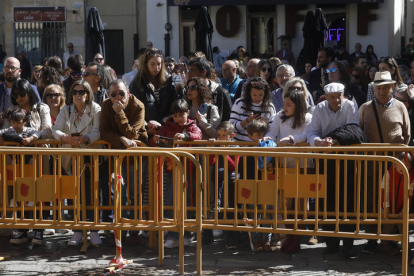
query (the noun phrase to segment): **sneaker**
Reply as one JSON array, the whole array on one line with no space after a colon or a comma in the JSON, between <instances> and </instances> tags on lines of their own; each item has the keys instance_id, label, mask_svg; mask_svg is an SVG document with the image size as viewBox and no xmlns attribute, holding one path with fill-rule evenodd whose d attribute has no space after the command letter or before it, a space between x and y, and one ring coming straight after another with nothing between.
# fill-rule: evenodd
<instances>
[{"instance_id":1,"label":"sneaker","mask_svg":"<svg viewBox=\"0 0 414 276\"><path fill-rule=\"evenodd\" d=\"M102 241L98 233L99 232L90 232L90 242L91 242L93 246L98 247L102 245Z\"/></svg>"},{"instance_id":2,"label":"sneaker","mask_svg":"<svg viewBox=\"0 0 414 276\"><path fill-rule=\"evenodd\" d=\"M41 245L43 244L43 232L41 231L35 231L35 234L31 242L34 244Z\"/></svg>"},{"instance_id":3,"label":"sneaker","mask_svg":"<svg viewBox=\"0 0 414 276\"><path fill-rule=\"evenodd\" d=\"M55 229L46 229L43 231L43 235L54 235L55 233Z\"/></svg>"},{"instance_id":4,"label":"sneaker","mask_svg":"<svg viewBox=\"0 0 414 276\"><path fill-rule=\"evenodd\" d=\"M312 245L316 245L318 242L318 240L316 236L311 236L308 242L308 244Z\"/></svg>"},{"instance_id":5,"label":"sneaker","mask_svg":"<svg viewBox=\"0 0 414 276\"><path fill-rule=\"evenodd\" d=\"M75 232L72 236L69 242L68 241L68 246L76 246L82 243L83 239L83 233L81 232Z\"/></svg>"},{"instance_id":6,"label":"sneaker","mask_svg":"<svg viewBox=\"0 0 414 276\"><path fill-rule=\"evenodd\" d=\"M218 229L214 229L213 232L213 234L214 238L218 238L222 237L223 233L223 231Z\"/></svg>"},{"instance_id":7,"label":"sneaker","mask_svg":"<svg viewBox=\"0 0 414 276\"><path fill-rule=\"evenodd\" d=\"M378 244L376 240L369 240L363 247L363 249L361 250L363 253L372 254L376 252L377 246Z\"/></svg>"},{"instance_id":8,"label":"sneaker","mask_svg":"<svg viewBox=\"0 0 414 276\"><path fill-rule=\"evenodd\" d=\"M13 244L21 244L27 242L28 242L27 232L17 232L17 233L13 235L14 236L10 239L10 243Z\"/></svg>"},{"instance_id":9,"label":"sneaker","mask_svg":"<svg viewBox=\"0 0 414 276\"><path fill-rule=\"evenodd\" d=\"M188 238L184 238L184 245L185 247L190 246L190 242Z\"/></svg>"},{"instance_id":10,"label":"sneaker","mask_svg":"<svg viewBox=\"0 0 414 276\"><path fill-rule=\"evenodd\" d=\"M179 241L177 240L168 239L170 240L166 240L164 244L164 247L167 248L171 249L174 248L179 247ZM187 238L188 244L189 242Z\"/></svg>"}]
</instances>

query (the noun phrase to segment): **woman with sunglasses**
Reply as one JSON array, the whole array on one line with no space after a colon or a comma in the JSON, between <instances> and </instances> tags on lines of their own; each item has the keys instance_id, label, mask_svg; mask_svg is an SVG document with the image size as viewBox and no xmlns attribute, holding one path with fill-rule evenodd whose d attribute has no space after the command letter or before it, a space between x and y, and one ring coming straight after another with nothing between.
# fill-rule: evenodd
<instances>
[{"instance_id":1,"label":"woman with sunglasses","mask_svg":"<svg viewBox=\"0 0 414 276\"><path fill-rule=\"evenodd\" d=\"M342 62L338 61L334 61L329 64L327 71L328 74L329 82L335 82L342 83L345 87L344 97L348 98L349 100L354 101L359 106L366 102L366 94L362 91L360 87L351 81L351 77L347 68ZM324 100L324 95L318 101Z\"/></svg>"},{"instance_id":2,"label":"woman with sunglasses","mask_svg":"<svg viewBox=\"0 0 414 276\"><path fill-rule=\"evenodd\" d=\"M368 89L368 79L364 69L360 67L354 67L351 73L354 79L355 84L359 86L364 93L366 94Z\"/></svg>"},{"instance_id":3,"label":"woman with sunglasses","mask_svg":"<svg viewBox=\"0 0 414 276\"><path fill-rule=\"evenodd\" d=\"M386 57L380 59L378 67L380 72L382 72L387 71L391 73L392 80L396 81L396 85L395 86L393 96L400 85L404 83L400 74L398 64L393 57ZM367 101L369 101L373 100L374 96L374 86L372 81L368 86Z\"/></svg>"},{"instance_id":4,"label":"woman with sunglasses","mask_svg":"<svg viewBox=\"0 0 414 276\"><path fill-rule=\"evenodd\" d=\"M60 112L52 129L54 138L62 143L64 148L79 147L84 148L88 148L90 144L96 142L100 137L99 127L101 108L98 104L93 101L93 93L89 83L84 80L78 80L73 83L70 92L69 104L63 107ZM91 191L90 170L85 169L86 205L91 206ZM72 175L72 166L71 156L67 155L62 156L62 167L68 175ZM68 245L75 246L81 243L83 238L82 231L76 230L74 234L70 240ZM96 230L90 232L90 241L95 246L100 246L102 242ZM93 221L93 211L87 211L87 216L88 220ZM90 163L89 157L85 157L84 163Z\"/></svg>"},{"instance_id":5,"label":"woman with sunglasses","mask_svg":"<svg viewBox=\"0 0 414 276\"><path fill-rule=\"evenodd\" d=\"M51 137L51 123L49 107L45 104L39 103L36 95L29 81L24 79L19 79L12 85L11 96L12 104L19 107L24 110L30 115L30 119L25 125L34 129L39 133L38 139L35 135L24 139L23 144L27 145L31 144L39 139L47 139ZM10 243L15 244L20 244L28 241L27 230L19 229L17 233L11 238ZM32 240L33 244L41 245L43 242L43 230L37 229ZM6 128L11 126L11 122L5 119L3 127ZM2 144L2 140L0 137L0 145Z\"/></svg>"},{"instance_id":6,"label":"woman with sunglasses","mask_svg":"<svg viewBox=\"0 0 414 276\"><path fill-rule=\"evenodd\" d=\"M49 66L43 66L38 75L37 84L39 95L43 98L44 89L49 85L51 84L55 84L60 86L63 87L63 83L62 82L60 73L54 68Z\"/></svg>"},{"instance_id":7,"label":"woman with sunglasses","mask_svg":"<svg viewBox=\"0 0 414 276\"><path fill-rule=\"evenodd\" d=\"M270 91L268 83L263 79L259 77L252 77L254 78L249 78L243 86L241 98L237 99L232 108L230 119L230 121L235 127L235 134L234 139L237 141L250 141L246 130L246 126L255 119L261 119L265 121L269 124L273 122L276 112L274 105L272 104Z\"/></svg>"},{"instance_id":8,"label":"woman with sunglasses","mask_svg":"<svg viewBox=\"0 0 414 276\"><path fill-rule=\"evenodd\" d=\"M50 84L52 85L49 85L45 88L43 96L42 101L49 106L52 125L54 125L61 109L65 104L66 99L64 91L62 87L58 85L54 84Z\"/></svg>"},{"instance_id":9,"label":"woman with sunglasses","mask_svg":"<svg viewBox=\"0 0 414 276\"><path fill-rule=\"evenodd\" d=\"M164 67L163 52L155 48L151 48L146 50L144 54L139 59L139 64L138 71L130 86L130 93L137 97L145 106L145 120L147 123L147 131L149 135L154 135L161 125L170 114L170 106L172 102L178 98L175 87L172 81L172 77L167 78L167 77Z\"/></svg>"},{"instance_id":10,"label":"woman with sunglasses","mask_svg":"<svg viewBox=\"0 0 414 276\"><path fill-rule=\"evenodd\" d=\"M211 93L207 83L204 79L198 77L194 77L187 81L186 91L187 97L187 101L190 106L190 112L189 116L195 119L198 127L202 130L203 136L202 140L207 140L210 138L217 138L217 134L216 129L220 123L221 120L217 106L213 105L212 102Z\"/></svg>"},{"instance_id":11,"label":"woman with sunglasses","mask_svg":"<svg viewBox=\"0 0 414 276\"><path fill-rule=\"evenodd\" d=\"M274 84L274 76L272 68L272 64L267 60L261 60L257 65L256 67L255 76L261 77L263 79L268 83L270 91L272 91L277 88L276 87Z\"/></svg>"}]
</instances>

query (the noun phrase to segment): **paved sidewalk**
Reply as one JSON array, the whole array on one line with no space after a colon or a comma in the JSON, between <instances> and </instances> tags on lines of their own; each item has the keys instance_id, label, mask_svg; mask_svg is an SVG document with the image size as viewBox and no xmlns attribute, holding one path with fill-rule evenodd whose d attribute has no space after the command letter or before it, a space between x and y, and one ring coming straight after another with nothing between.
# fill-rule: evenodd
<instances>
[{"instance_id":1,"label":"paved sidewalk","mask_svg":"<svg viewBox=\"0 0 414 276\"><path fill-rule=\"evenodd\" d=\"M372 254L360 253L365 240L355 241L358 257L354 259L346 259L340 254L328 256L323 256L324 243L319 243L313 247L304 244L308 238L302 237L302 249L298 254L289 255L277 251L269 253L265 252L252 252L247 244L239 246L238 250L227 250L223 240L218 239L211 245L203 246L203 275L299 275L303 276L316 275L400 275L401 269L401 255L395 256L389 256L378 253ZM44 245L30 250L26 244L16 246L9 244L8 238L0 238L0 255L11 254L11 259L0 262L0 275L45 275L49 276L62 275L80 276L87 275L103 275L103 269L115 255L115 247L108 244L110 238L100 233L104 243L100 248L90 247L85 255L79 253L80 247L66 247L71 234L56 234L52 236L45 236ZM150 249L145 244L145 238L140 238L144 245L136 246L132 246L125 242L123 248L123 256L127 259L132 259L134 263L123 269L118 275L178 275L178 249L165 249L165 263L162 267L158 265L158 258L157 249ZM185 274L194 275L196 271L196 243L194 242L185 251ZM409 275L414 275L414 267L409 267ZM411 234L410 240L414 243L414 236Z\"/></svg>"}]
</instances>

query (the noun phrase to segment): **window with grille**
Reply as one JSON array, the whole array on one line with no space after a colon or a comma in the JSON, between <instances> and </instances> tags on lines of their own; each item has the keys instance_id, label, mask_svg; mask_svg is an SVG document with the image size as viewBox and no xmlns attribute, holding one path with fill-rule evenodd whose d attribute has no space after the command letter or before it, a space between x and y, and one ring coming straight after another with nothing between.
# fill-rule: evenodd
<instances>
[{"instance_id":1,"label":"window with grille","mask_svg":"<svg viewBox=\"0 0 414 276\"><path fill-rule=\"evenodd\" d=\"M66 48L66 22L19 22L15 24L15 48L16 50L15 57L18 51L24 51L26 58L30 60L33 65L42 64L45 57L58 56L63 60L63 54Z\"/></svg>"}]
</instances>

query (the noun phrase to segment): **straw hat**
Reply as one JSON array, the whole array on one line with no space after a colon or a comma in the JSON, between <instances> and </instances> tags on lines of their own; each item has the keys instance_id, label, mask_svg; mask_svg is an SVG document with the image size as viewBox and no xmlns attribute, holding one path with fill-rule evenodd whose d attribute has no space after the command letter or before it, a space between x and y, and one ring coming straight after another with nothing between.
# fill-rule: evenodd
<instances>
[{"instance_id":1,"label":"straw hat","mask_svg":"<svg viewBox=\"0 0 414 276\"><path fill-rule=\"evenodd\" d=\"M397 82L393 80L392 80L390 72L386 71L382 72L376 72L374 80L374 84L372 85L376 86L390 84L394 84Z\"/></svg>"}]
</instances>

